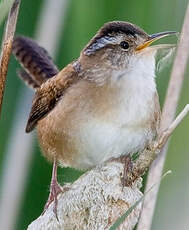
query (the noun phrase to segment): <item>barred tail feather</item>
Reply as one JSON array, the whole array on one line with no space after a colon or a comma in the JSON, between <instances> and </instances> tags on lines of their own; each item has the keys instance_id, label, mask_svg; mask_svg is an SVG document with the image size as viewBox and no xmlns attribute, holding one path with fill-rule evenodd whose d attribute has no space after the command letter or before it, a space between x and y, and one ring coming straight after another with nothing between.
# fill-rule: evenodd
<instances>
[{"instance_id":1,"label":"barred tail feather","mask_svg":"<svg viewBox=\"0 0 189 230\"><path fill-rule=\"evenodd\" d=\"M35 90L36 89L40 87L40 84L39 84L32 78L30 74L29 74L23 69L19 69L15 72L17 72L17 74L20 78L21 79L24 81L27 86Z\"/></svg>"},{"instance_id":2,"label":"barred tail feather","mask_svg":"<svg viewBox=\"0 0 189 230\"><path fill-rule=\"evenodd\" d=\"M35 41L29 38L23 36L19 36L14 39L12 51L16 59L17 59L24 69L24 70L19 71L18 73L20 77L26 84L35 89L37 88L48 79L54 76L59 72L58 69L54 63L46 50L38 45Z\"/></svg>"}]
</instances>

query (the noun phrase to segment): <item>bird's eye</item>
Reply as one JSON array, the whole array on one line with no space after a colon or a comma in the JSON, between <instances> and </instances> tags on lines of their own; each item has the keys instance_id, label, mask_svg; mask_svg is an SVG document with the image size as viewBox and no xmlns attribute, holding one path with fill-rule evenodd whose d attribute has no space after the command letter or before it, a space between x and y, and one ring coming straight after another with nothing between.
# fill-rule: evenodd
<instances>
[{"instance_id":1,"label":"bird's eye","mask_svg":"<svg viewBox=\"0 0 189 230\"><path fill-rule=\"evenodd\" d=\"M123 40L120 44L121 48L126 50L130 47L129 46L128 42L124 41Z\"/></svg>"}]
</instances>

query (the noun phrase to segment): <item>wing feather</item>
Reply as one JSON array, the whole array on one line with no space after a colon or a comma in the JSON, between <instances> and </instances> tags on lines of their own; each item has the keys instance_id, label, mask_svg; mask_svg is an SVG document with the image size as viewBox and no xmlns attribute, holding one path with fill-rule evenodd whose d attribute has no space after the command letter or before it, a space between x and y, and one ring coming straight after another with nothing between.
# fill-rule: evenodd
<instances>
[{"instance_id":1,"label":"wing feather","mask_svg":"<svg viewBox=\"0 0 189 230\"><path fill-rule=\"evenodd\" d=\"M28 121L27 123L26 130L27 133L33 130L37 124L37 122L46 116L50 112L51 112L56 105L63 96L67 89L77 82L79 79L78 74L75 70L71 63L61 71L57 75L43 83L39 89L37 89L32 103L32 106Z\"/></svg>"}]
</instances>

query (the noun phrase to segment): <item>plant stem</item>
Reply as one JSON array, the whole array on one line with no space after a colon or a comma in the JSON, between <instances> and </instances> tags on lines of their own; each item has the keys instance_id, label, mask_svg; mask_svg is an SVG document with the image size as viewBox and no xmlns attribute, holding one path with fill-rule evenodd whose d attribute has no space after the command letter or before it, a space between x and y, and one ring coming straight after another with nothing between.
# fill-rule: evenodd
<instances>
[{"instance_id":1,"label":"plant stem","mask_svg":"<svg viewBox=\"0 0 189 230\"><path fill-rule=\"evenodd\" d=\"M8 69L8 65L11 53L13 40L16 27L18 12L19 12L20 0L15 0L13 3L13 4L9 13L6 26L3 43L1 52L0 63L0 114L1 112L2 104L4 91L5 87L6 78Z\"/></svg>"}]
</instances>

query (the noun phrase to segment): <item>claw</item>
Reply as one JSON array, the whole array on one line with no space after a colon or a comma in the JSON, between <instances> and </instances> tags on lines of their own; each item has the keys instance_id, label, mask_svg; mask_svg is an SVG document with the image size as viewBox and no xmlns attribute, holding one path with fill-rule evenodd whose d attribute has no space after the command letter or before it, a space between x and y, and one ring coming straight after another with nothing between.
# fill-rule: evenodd
<instances>
[{"instance_id":1,"label":"claw","mask_svg":"<svg viewBox=\"0 0 189 230\"><path fill-rule=\"evenodd\" d=\"M54 201L54 204L53 211L56 217L57 221L59 221L57 213L57 208L58 202L57 198L58 194L63 192L63 191L57 180L57 162L55 158L54 160L53 167L52 180L51 178L50 193L48 199L46 203L43 211L42 214L43 215L49 207L52 202Z\"/></svg>"},{"instance_id":2,"label":"claw","mask_svg":"<svg viewBox=\"0 0 189 230\"><path fill-rule=\"evenodd\" d=\"M57 206L58 202L57 197L59 193L63 192L60 185L58 184L57 180L53 181L52 181L51 185L50 192L47 202L45 205L42 215L44 214L52 202L54 201L54 204L53 211L55 215L57 220L59 221L57 213Z\"/></svg>"},{"instance_id":3,"label":"claw","mask_svg":"<svg viewBox=\"0 0 189 230\"><path fill-rule=\"evenodd\" d=\"M124 164L124 169L123 176L121 180L123 188L126 186L130 186L129 180L129 176L132 172L133 166L132 162L131 157L130 155L125 155L127 156L123 156L122 155L121 160Z\"/></svg>"}]
</instances>

